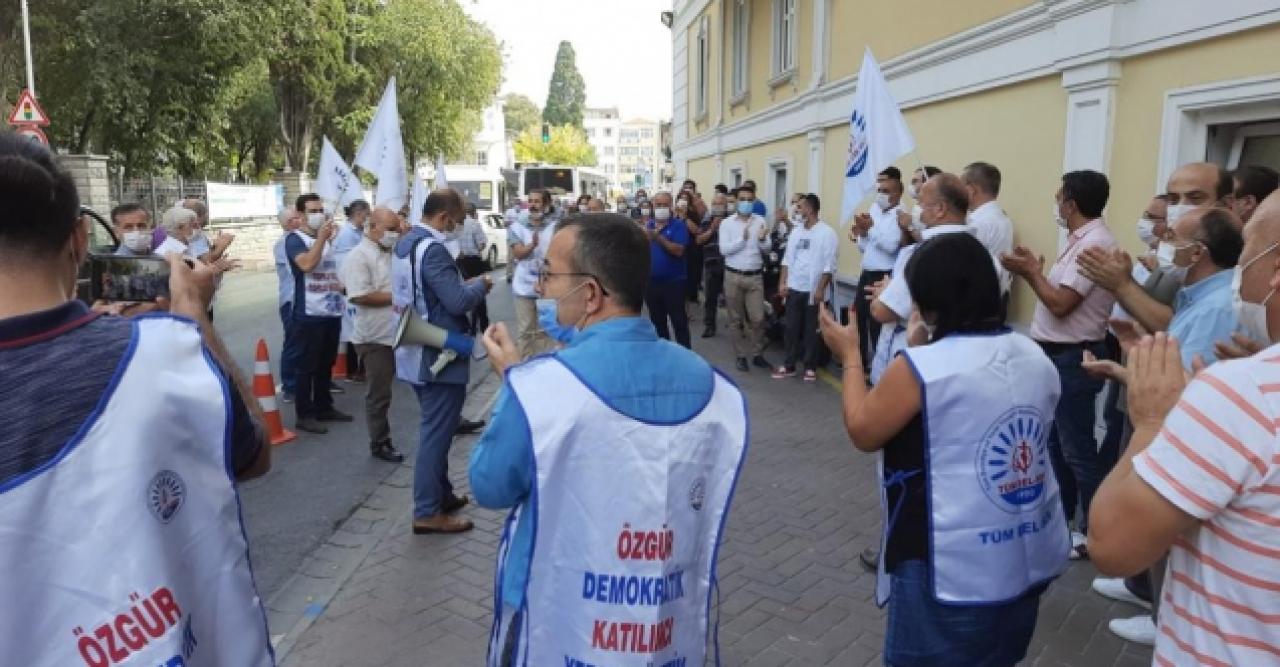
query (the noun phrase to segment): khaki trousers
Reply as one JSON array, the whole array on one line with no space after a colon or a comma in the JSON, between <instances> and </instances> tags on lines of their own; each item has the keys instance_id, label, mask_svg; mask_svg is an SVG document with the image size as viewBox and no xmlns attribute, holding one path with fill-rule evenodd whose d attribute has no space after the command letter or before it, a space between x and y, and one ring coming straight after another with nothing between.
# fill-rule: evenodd
<instances>
[{"instance_id":1,"label":"khaki trousers","mask_svg":"<svg viewBox=\"0 0 1280 667\"><path fill-rule=\"evenodd\" d=\"M762 275L746 276L726 269L724 276L724 289L731 339L735 356L741 358L752 357L761 353L763 349L764 302L764 292Z\"/></svg>"},{"instance_id":2,"label":"khaki trousers","mask_svg":"<svg viewBox=\"0 0 1280 667\"><path fill-rule=\"evenodd\" d=\"M370 448L374 449L382 445L391 443L391 431L388 420L388 412L392 398L392 388L395 377L395 361L393 349L389 346L377 344L356 344L356 349L365 368L367 393L365 399L365 408Z\"/></svg>"},{"instance_id":3,"label":"khaki trousers","mask_svg":"<svg viewBox=\"0 0 1280 667\"><path fill-rule=\"evenodd\" d=\"M514 302L517 328L516 337L516 343L522 358L526 358L556 349L557 344L541 330L537 320L536 299L531 297L514 296Z\"/></svg>"}]
</instances>

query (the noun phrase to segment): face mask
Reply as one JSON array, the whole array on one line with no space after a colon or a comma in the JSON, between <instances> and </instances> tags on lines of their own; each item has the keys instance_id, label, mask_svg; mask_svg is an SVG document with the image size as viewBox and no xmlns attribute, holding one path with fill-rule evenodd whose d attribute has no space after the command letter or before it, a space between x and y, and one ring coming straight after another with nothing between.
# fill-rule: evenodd
<instances>
[{"instance_id":1,"label":"face mask","mask_svg":"<svg viewBox=\"0 0 1280 667\"><path fill-rule=\"evenodd\" d=\"M642 217L647 218L651 217L654 211L650 208L645 207L640 209Z\"/></svg>"},{"instance_id":2,"label":"face mask","mask_svg":"<svg viewBox=\"0 0 1280 667\"><path fill-rule=\"evenodd\" d=\"M325 214L321 212L319 213L308 213L306 221L308 226L312 231L316 231L324 224L325 218Z\"/></svg>"},{"instance_id":3,"label":"face mask","mask_svg":"<svg viewBox=\"0 0 1280 667\"><path fill-rule=\"evenodd\" d=\"M659 207L655 209L655 220L665 221L670 219L671 215L671 209L666 207Z\"/></svg>"},{"instance_id":4,"label":"face mask","mask_svg":"<svg viewBox=\"0 0 1280 667\"><path fill-rule=\"evenodd\" d=\"M391 250L395 245L399 239L399 232L389 232L384 232L383 236L379 239L378 243L384 250Z\"/></svg>"},{"instance_id":5,"label":"face mask","mask_svg":"<svg viewBox=\"0 0 1280 667\"><path fill-rule=\"evenodd\" d=\"M1166 218L1168 226L1172 228L1184 214L1196 208L1196 205L1184 204L1168 205Z\"/></svg>"},{"instance_id":6,"label":"face mask","mask_svg":"<svg viewBox=\"0 0 1280 667\"><path fill-rule=\"evenodd\" d=\"M1244 270L1250 265L1268 254L1280 244L1274 244L1244 265L1237 265L1234 270L1231 287L1233 312L1243 333L1250 338L1258 342L1269 343L1271 340L1267 323L1267 316L1266 305L1275 293L1275 289L1271 290L1261 303L1255 303L1244 301L1241 295L1241 290Z\"/></svg>"},{"instance_id":7,"label":"face mask","mask_svg":"<svg viewBox=\"0 0 1280 667\"><path fill-rule=\"evenodd\" d=\"M736 208L738 214L744 216L750 215L753 211L753 202L744 200L737 203Z\"/></svg>"},{"instance_id":8,"label":"face mask","mask_svg":"<svg viewBox=\"0 0 1280 667\"><path fill-rule=\"evenodd\" d=\"M1190 265L1184 266L1179 266L1175 264L1175 258L1178 248L1172 244L1167 242L1161 242L1158 247L1157 254L1157 261L1162 271L1179 285L1183 284Z\"/></svg>"},{"instance_id":9,"label":"face mask","mask_svg":"<svg viewBox=\"0 0 1280 667\"><path fill-rule=\"evenodd\" d=\"M558 317L558 306L559 300L564 298L575 292L587 283L584 282L558 298L538 298L535 303L539 325L546 334L554 340L567 344L575 337L579 330L578 325L567 326L560 324Z\"/></svg>"},{"instance_id":10,"label":"face mask","mask_svg":"<svg viewBox=\"0 0 1280 667\"><path fill-rule=\"evenodd\" d=\"M908 185L907 192L910 198L914 200L918 199L918 190L914 184L914 183Z\"/></svg>"},{"instance_id":11,"label":"face mask","mask_svg":"<svg viewBox=\"0 0 1280 667\"><path fill-rule=\"evenodd\" d=\"M890 206L890 199L888 193L878 193L875 199L876 206L883 210L887 210Z\"/></svg>"},{"instance_id":12,"label":"face mask","mask_svg":"<svg viewBox=\"0 0 1280 667\"><path fill-rule=\"evenodd\" d=\"M1143 218L1137 222L1137 231L1141 242L1149 246L1158 240L1154 233L1155 221Z\"/></svg>"},{"instance_id":13,"label":"face mask","mask_svg":"<svg viewBox=\"0 0 1280 667\"><path fill-rule=\"evenodd\" d=\"M1055 201L1052 210L1052 214L1056 225L1063 229L1067 229L1068 225L1067 220L1061 216L1060 209L1060 205Z\"/></svg>"},{"instance_id":14,"label":"face mask","mask_svg":"<svg viewBox=\"0 0 1280 667\"><path fill-rule=\"evenodd\" d=\"M131 251L135 253L147 253L151 251L151 232L147 231L131 231L125 233L123 239L123 245Z\"/></svg>"},{"instance_id":15,"label":"face mask","mask_svg":"<svg viewBox=\"0 0 1280 667\"><path fill-rule=\"evenodd\" d=\"M923 210L921 206L917 205L913 207L911 225L912 229L922 234L928 226L922 221Z\"/></svg>"}]
</instances>

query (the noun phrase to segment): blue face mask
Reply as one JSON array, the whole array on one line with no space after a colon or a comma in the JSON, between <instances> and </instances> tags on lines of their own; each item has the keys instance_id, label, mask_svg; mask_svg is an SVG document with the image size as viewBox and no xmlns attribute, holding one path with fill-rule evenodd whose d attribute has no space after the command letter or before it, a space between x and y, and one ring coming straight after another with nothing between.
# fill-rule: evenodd
<instances>
[{"instance_id":1,"label":"blue face mask","mask_svg":"<svg viewBox=\"0 0 1280 667\"><path fill-rule=\"evenodd\" d=\"M539 326L549 337L561 343L567 344L580 332L577 326L566 326L559 323L558 316L558 305L559 299L549 298L538 298L535 303ZM568 296L586 284L585 281L559 298Z\"/></svg>"},{"instance_id":2,"label":"blue face mask","mask_svg":"<svg viewBox=\"0 0 1280 667\"><path fill-rule=\"evenodd\" d=\"M737 212L741 215L750 215L753 211L754 207L752 202L743 200L737 203Z\"/></svg>"}]
</instances>

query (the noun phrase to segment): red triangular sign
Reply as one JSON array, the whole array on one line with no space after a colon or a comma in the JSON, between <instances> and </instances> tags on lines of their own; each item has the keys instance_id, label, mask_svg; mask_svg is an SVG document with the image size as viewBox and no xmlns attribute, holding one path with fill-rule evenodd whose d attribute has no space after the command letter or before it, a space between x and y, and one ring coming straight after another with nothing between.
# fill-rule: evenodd
<instances>
[{"instance_id":1,"label":"red triangular sign","mask_svg":"<svg viewBox=\"0 0 1280 667\"><path fill-rule=\"evenodd\" d=\"M28 89L24 89L21 94L8 120L10 125L27 125L48 126L50 122L48 117Z\"/></svg>"}]
</instances>

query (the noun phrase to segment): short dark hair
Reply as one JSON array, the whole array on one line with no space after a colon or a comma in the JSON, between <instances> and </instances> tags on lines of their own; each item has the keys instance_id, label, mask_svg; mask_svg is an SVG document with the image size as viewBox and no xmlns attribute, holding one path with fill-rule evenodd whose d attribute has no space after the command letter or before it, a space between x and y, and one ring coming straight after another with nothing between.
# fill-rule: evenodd
<instances>
[{"instance_id":1,"label":"short dark hair","mask_svg":"<svg viewBox=\"0 0 1280 667\"><path fill-rule=\"evenodd\" d=\"M299 212L305 212L307 203L314 201L323 201L319 195L315 193L306 193L298 196L295 201L295 209Z\"/></svg>"},{"instance_id":2,"label":"short dark hair","mask_svg":"<svg viewBox=\"0 0 1280 667\"><path fill-rule=\"evenodd\" d=\"M1234 183L1231 172L1221 165L1213 165L1216 167L1218 179L1216 189L1216 199L1221 200L1233 194L1234 188Z\"/></svg>"},{"instance_id":3,"label":"short dark hair","mask_svg":"<svg viewBox=\"0 0 1280 667\"><path fill-rule=\"evenodd\" d=\"M456 218L461 218L465 213L463 201L457 190L445 187L433 190L429 193L423 206L422 214L424 218L430 218L440 213L445 212Z\"/></svg>"},{"instance_id":4,"label":"short dark hair","mask_svg":"<svg viewBox=\"0 0 1280 667\"><path fill-rule=\"evenodd\" d=\"M930 178L930 182L934 183L943 202L954 212L963 215L969 210L969 197L962 180L953 174L941 173L938 175Z\"/></svg>"},{"instance_id":5,"label":"short dark hair","mask_svg":"<svg viewBox=\"0 0 1280 667\"><path fill-rule=\"evenodd\" d=\"M820 198L814 193L800 195L801 200L808 203L815 213L821 210Z\"/></svg>"},{"instance_id":6,"label":"short dark hair","mask_svg":"<svg viewBox=\"0 0 1280 667\"><path fill-rule=\"evenodd\" d=\"M740 187L736 187L731 190L729 190L726 194L735 198L737 197L741 188Z\"/></svg>"},{"instance_id":7,"label":"short dark hair","mask_svg":"<svg viewBox=\"0 0 1280 667\"><path fill-rule=\"evenodd\" d=\"M528 195L538 194L545 209L543 213L551 213L554 209L554 204L549 190L543 188L531 190Z\"/></svg>"},{"instance_id":8,"label":"short dark hair","mask_svg":"<svg viewBox=\"0 0 1280 667\"><path fill-rule=\"evenodd\" d=\"M939 235L920 244L908 261L905 270L909 292L922 314L933 314L936 329L931 340L937 340L949 334L991 331L1002 327L1000 285L990 252L971 234L958 233Z\"/></svg>"},{"instance_id":9,"label":"short dark hair","mask_svg":"<svg viewBox=\"0 0 1280 667\"><path fill-rule=\"evenodd\" d=\"M1062 177L1063 202L1069 200L1074 202L1081 214L1092 220L1101 216L1109 198L1109 182L1106 176L1098 172L1090 170L1080 170L1065 173Z\"/></svg>"},{"instance_id":10,"label":"short dark hair","mask_svg":"<svg viewBox=\"0 0 1280 667\"><path fill-rule=\"evenodd\" d=\"M353 217L356 212L363 211L371 210L371 206L367 201L360 199L354 201L344 209L344 214L348 217Z\"/></svg>"},{"instance_id":11,"label":"short dark hair","mask_svg":"<svg viewBox=\"0 0 1280 667\"><path fill-rule=\"evenodd\" d=\"M965 167L962 177L964 181L976 187L984 193L998 198L1001 184L1001 173L998 168L989 163L979 161L972 163Z\"/></svg>"},{"instance_id":12,"label":"short dark hair","mask_svg":"<svg viewBox=\"0 0 1280 667\"><path fill-rule=\"evenodd\" d=\"M1197 240L1205 246L1214 264L1223 269L1235 267L1238 262L1244 244L1238 218L1228 210L1220 207L1212 207L1203 214L1200 221L1200 229Z\"/></svg>"},{"instance_id":13,"label":"short dark hair","mask_svg":"<svg viewBox=\"0 0 1280 667\"><path fill-rule=\"evenodd\" d=\"M0 203L0 255L5 263L16 263L19 258L45 259L56 254L73 234L80 219L80 202L75 184L70 174L45 147L13 133L0 134Z\"/></svg>"},{"instance_id":14,"label":"short dark hair","mask_svg":"<svg viewBox=\"0 0 1280 667\"><path fill-rule=\"evenodd\" d=\"M738 188L738 192L744 191L748 191L755 195L756 193L756 188L753 181L747 181Z\"/></svg>"},{"instance_id":15,"label":"short dark hair","mask_svg":"<svg viewBox=\"0 0 1280 667\"><path fill-rule=\"evenodd\" d=\"M134 202L118 204L110 210L110 219L113 225L119 225L117 218L120 216L132 214L140 211L147 212L147 210L142 204Z\"/></svg>"},{"instance_id":16,"label":"short dark hair","mask_svg":"<svg viewBox=\"0 0 1280 667\"><path fill-rule=\"evenodd\" d=\"M576 231L576 242L571 256L574 271L593 275L600 283L602 288L622 307L637 312L642 308L650 271L650 259L649 244L644 233L637 224L626 217L613 213L595 212L571 217L558 225L555 235L571 229Z\"/></svg>"},{"instance_id":17,"label":"short dark hair","mask_svg":"<svg viewBox=\"0 0 1280 667\"><path fill-rule=\"evenodd\" d=\"M1259 165L1248 165L1239 168L1233 172L1233 180L1240 185L1233 190L1236 197L1252 196L1260 203L1280 186L1280 173L1270 167Z\"/></svg>"},{"instance_id":18,"label":"short dark hair","mask_svg":"<svg viewBox=\"0 0 1280 667\"><path fill-rule=\"evenodd\" d=\"M925 175L926 179L930 178L942 172L940 168L931 165L927 165L916 169L916 171L923 171Z\"/></svg>"},{"instance_id":19,"label":"short dark hair","mask_svg":"<svg viewBox=\"0 0 1280 667\"><path fill-rule=\"evenodd\" d=\"M714 186L714 191L719 194L728 194L729 191L726 185L722 183L719 183Z\"/></svg>"},{"instance_id":20,"label":"short dark hair","mask_svg":"<svg viewBox=\"0 0 1280 667\"><path fill-rule=\"evenodd\" d=\"M890 166L879 173L879 175L893 180L901 181L901 171L897 168L893 166Z\"/></svg>"},{"instance_id":21,"label":"short dark hair","mask_svg":"<svg viewBox=\"0 0 1280 667\"><path fill-rule=\"evenodd\" d=\"M690 178L686 178L682 184L682 190L684 186L689 186L696 190L697 186L694 180Z\"/></svg>"}]
</instances>

